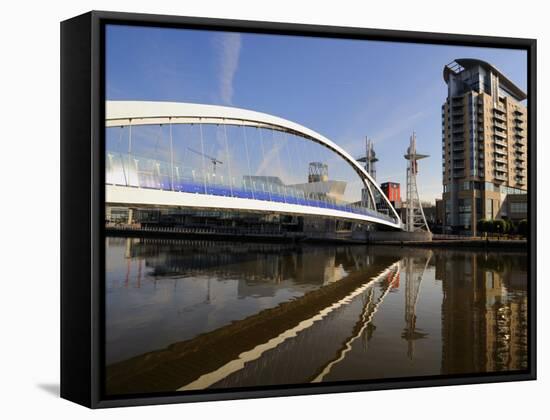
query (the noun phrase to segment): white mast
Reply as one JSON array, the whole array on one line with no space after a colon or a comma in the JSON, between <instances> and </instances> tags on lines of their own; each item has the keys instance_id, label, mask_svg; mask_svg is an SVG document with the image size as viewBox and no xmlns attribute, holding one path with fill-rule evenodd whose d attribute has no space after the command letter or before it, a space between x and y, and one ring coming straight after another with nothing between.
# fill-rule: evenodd
<instances>
[{"instance_id":1,"label":"white mast","mask_svg":"<svg viewBox=\"0 0 550 420\"><path fill-rule=\"evenodd\" d=\"M423 210L419 197L416 176L418 172L418 160L428 157L430 155L418 154L416 152L416 136L414 132L410 139L410 144L406 154L403 156L408 160L407 171L407 188L406 227L406 231L411 232L420 231L424 230L430 232Z\"/></svg>"}]
</instances>

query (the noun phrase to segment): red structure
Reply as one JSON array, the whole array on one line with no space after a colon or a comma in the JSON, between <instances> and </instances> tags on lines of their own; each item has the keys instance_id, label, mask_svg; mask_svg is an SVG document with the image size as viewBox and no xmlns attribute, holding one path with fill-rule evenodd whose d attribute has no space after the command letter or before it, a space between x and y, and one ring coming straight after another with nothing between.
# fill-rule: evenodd
<instances>
[{"instance_id":1,"label":"red structure","mask_svg":"<svg viewBox=\"0 0 550 420\"><path fill-rule=\"evenodd\" d=\"M380 185L380 186L382 190L394 207L397 205L395 204L400 204L401 202L400 185L399 183L391 182L385 182Z\"/></svg>"}]
</instances>

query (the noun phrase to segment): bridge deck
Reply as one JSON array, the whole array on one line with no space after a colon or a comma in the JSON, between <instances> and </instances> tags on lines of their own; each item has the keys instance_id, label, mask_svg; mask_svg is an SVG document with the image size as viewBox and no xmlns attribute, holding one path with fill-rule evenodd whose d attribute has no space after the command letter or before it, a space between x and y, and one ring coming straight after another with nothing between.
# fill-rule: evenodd
<instances>
[{"instance_id":1,"label":"bridge deck","mask_svg":"<svg viewBox=\"0 0 550 420\"><path fill-rule=\"evenodd\" d=\"M176 206L215 209L226 209L252 211L277 212L289 214L312 215L334 217L351 220L373 222L397 228L401 227L391 217L363 207L307 198L303 198L277 193L252 191L222 186L206 186L194 183L174 183L174 189L161 189L142 187L131 187L120 185L106 185L106 202L110 204L155 206Z\"/></svg>"}]
</instances>

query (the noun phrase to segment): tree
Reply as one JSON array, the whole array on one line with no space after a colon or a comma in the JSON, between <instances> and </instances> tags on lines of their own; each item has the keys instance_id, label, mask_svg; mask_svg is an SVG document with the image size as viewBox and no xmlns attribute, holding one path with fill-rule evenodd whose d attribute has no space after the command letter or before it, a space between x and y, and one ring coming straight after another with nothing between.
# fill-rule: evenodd
<instances>
[{"instance_id":1,"label":"tree","mask_svg":"<svg viewBox=\"0 0 550 420\"><path fill-rule=\"evenodd\" d=\"M517 226L513 221L509 219L508 222L508 233L511 234L517 234Z\"/></svg>"},{"instance_id":2,"label":"tree","mask_svg":"<svg viewBox=\"0 0 550 420\"><path fill-rule=\"evenodd\" d=\"M506 230L506 222L503 220L495 220L492 222L493 226L493 232L499 234L504 234Z\"/></svg>"},{"instance_id":3,"label":"tree","mask_svg":"<svg viewBox=\"0 0 550 420\"><path fill-rule=\"evenodd\" d=\"M495 231L494 220L486 220L486 231L489 233L494 233Z\"/></svg>"},{"instance_id":4,"label":"tree","mask_svg":"<svg viewBox=\"0 0 550 420\"><path fill-rule=\"evenodd\" d=\"M477 228L478 232L485 233L487 233L489 228L489 221L488 221L484 219L480 219L477 223Z\"/></svg>"},{"instance_id":5,"label":"tree","mask_svg":"<svg viewBox=\"0 0 550 420\"><path fill-rule=\"evenodd\" d=\"M524 237L527 237L529 233L529 228L527 219L522 219L524 220L519 221L517 227L517 233L520 235Z\"/></svg>"},{"instance_id":6,"label":"tree","mask_svg":"<svg viewBox=\"0 0 550 420\"><path fill-rule=\"evenodd\" d=\"M511 222L507 219L503 219L502 222L503 222L502 231L503 234L506 234L511 232Z\"/></svg>"}]
</instances>

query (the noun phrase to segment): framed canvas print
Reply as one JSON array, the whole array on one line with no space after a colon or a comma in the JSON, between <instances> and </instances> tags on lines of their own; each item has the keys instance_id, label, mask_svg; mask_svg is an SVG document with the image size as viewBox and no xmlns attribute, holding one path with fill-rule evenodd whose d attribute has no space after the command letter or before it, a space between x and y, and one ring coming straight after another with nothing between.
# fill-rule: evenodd
<instances>
[{"instance_id":1,"label":"framed canvas print","mask_svg":"<svg viewBox=\"0 0 550 420\"><path fill-rule=\"evenodd\" d=\"M61 395L65 398L92 408L535 379L535 260L536 40L104 12L91 12L61 23L61 188L62 314Z\"/></svg>"}]
</instances>

